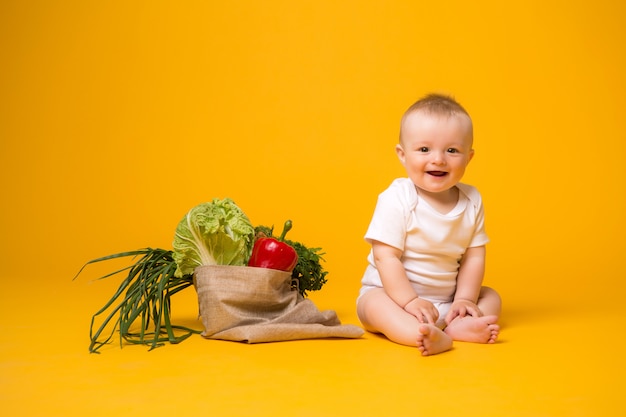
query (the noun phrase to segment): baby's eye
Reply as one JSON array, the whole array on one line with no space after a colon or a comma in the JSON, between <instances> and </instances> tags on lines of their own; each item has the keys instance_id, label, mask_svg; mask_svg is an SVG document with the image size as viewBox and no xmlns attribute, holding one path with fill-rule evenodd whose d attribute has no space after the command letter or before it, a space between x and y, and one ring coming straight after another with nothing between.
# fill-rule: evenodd
<instances>
[{"instance_id":1,"label":"baby's eye","mask_svg":"<svg viewBox=\"0 0 626 417\"><path fill-rule=\"evenodd\" d=\"M453 148L448 148L447 152L450 153L457 153L458 151L457 149Z\"/></svg>"},{"instance_id":2,"label":"baby's eye","mask_svg":"<svg viewBox=\"0 0 626 417\"><path fill-rule=\"evenodd\" d=\"M422 147L418 148L419 153L420 152L424 152L425 153L429 151L429 148L427 147Z\"/></svg>"}]
</instances>

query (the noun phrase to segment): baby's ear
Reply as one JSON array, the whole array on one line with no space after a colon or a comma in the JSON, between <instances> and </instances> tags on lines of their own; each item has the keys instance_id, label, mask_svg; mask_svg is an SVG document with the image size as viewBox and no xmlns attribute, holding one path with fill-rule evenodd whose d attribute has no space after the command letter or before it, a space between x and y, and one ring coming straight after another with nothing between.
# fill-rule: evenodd
<instances>
[{"instance_id":1,"label":"baby's ear","mask_svg":"<svg viewBox=\"0 0 626 417\"><path fill-rule=\"evenodd\" d=\"M405 153L403 149L401 144L397 144L395 148L396 152L397 155L403 165L405 164Z\"/></svg>"}]
</instances>

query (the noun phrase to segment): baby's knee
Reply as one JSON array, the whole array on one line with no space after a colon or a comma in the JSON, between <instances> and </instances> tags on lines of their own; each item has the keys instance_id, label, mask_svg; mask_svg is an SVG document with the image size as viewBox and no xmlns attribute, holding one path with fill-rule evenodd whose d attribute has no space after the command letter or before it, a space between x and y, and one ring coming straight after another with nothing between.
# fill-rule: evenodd
<instances>
[{"instance_id":1,"label":"baby's knee","mask_svg":"<svg viewBox=\"0 0 626 417\"><path fill-rule=\"evenodd\" d=\"M486 297L500 300L500 296L498 292L494 289L490 287L486 286L482 286L481 289L480 293L479 298L484 298Z\"/></svg>"},{"instance_id":2,"label":"baby's knee","mask_svg":"<svg viewBox=\"0 0 626 417\"><path fill-rule=\"evenodd\" d=\"M478 304L482 311L486 314L490 314L499 316L501 312L502 306L502 300L498 292L492 288L488 287L482 287L479 297Z\"/></svg>"}]
</instances>

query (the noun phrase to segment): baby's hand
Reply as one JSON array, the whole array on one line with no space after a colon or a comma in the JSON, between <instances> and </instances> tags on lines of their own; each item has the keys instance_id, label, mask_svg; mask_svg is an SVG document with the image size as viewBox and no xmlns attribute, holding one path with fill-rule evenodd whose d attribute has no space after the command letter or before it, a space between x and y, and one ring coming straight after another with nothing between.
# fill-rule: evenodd
<instances>
[{"instance_id":1,"label":"baby's hand","mask_svg":"<svg viewBox=\"0 0 626 417\"><path fill-rule=\"evenodd\" d=\"M436 324L435 323L439 317L439 313L435 306L429 301L417 297L408 303L403 309L417 318L420 323Z\"/></svg>"},{"instance_id":2,"label":"baby's hand","mask_svg":"<svg viewBox=\"0 0 626 417\"><path fill-rule=\"evenodd\" d=\"M445 319L446 324L448 324L457 317L464 317L468 315L475 317L481 317L483 314L476 304L468 300L460 299L453 302L451 307Z\"/></svg>"}]
</instances>

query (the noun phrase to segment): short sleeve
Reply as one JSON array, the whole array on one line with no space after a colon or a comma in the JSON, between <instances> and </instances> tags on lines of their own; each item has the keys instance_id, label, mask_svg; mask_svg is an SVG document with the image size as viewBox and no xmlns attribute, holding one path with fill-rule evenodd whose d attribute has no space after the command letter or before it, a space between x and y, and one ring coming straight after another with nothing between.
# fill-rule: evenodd
<instances>
[{"instance_id":1,"label":"short sleeve","mask_svg":"<svg viewBox=\"0 0 626 417\"><path fill-rule=\"evenodd\" d=\"M464 184L459 184L458 186L461 190L468 198L472 207L472 211L474 216L474 224L475 226L473 236L468 247L476 247L485 245L489 242L489 238L486 232L485 223L485 217L484 208L481 195L475 187Z\"/></svg>"},{"instance_id":2,"label":"short sleeve","mask_svg":"<svg viewBox=\"0 0 626 417\"><path fill-rule=\"evenodd\" d=\"M365 236L365 240L371 244L372 241L378 241L401 250L404 250L411 196L404 185L401 180L396 180L391 186L379 195L372 219Z\"/></svg>"}]
</instances>

